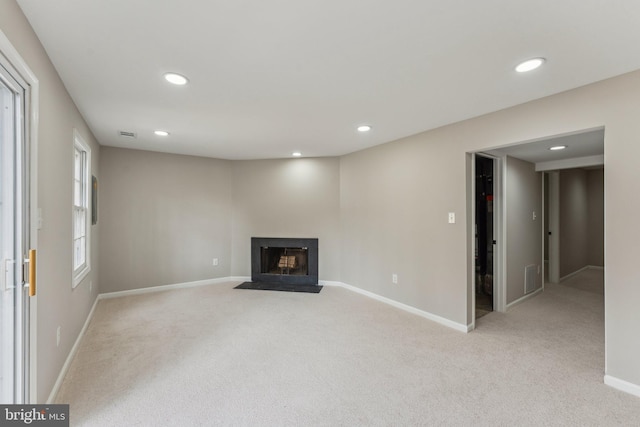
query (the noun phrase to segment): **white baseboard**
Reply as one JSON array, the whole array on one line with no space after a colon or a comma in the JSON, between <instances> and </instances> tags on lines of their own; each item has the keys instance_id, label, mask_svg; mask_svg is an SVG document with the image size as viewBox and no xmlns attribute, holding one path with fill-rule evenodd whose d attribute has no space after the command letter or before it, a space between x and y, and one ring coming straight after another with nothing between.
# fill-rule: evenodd
<instances>
[{"instance_id":1,"label":"white baseboard","mask_svg":"<svg viewBox=\"0 0 640 427\"><path fill-rule=\"evenodd\" d=\"M49 396L46 403L51 404L54 402L66 374L79 347L81 341L85 334L89 324L94 314L97 304L101 297L98 295L89 313L85 322L68 355Z\"/></svg>"},{"instance_id":2,"label":"white baseboard","mask_svg":"<svg viewBox=\"0 0 640 427\"><path fill-rule=\"evenodd\" d=\"M604 266L598 266L588 265L578 270L566 275L559 279L559 282L562 282L572 277L585 271L586 270L593 269L604 270Z\"/></svg>"},{"instance_id":3,"label":"white baseboard","mask_svg":"<svg viewBox=\"0 0 640 427\"><path fill-rule=\"evenodd\" d=\"M343 286L342 282L334 281L319 280L318 284L324 286L336 286L340 287Z\"/></svg>"},{"instance_id":4,"label":"white baseboard","mask_svg":"<svg viewBox=\"0 0 640 427\"><path fill-rule=\"evenodd\" d=\"M537 295L543 291L543 288L540 288L535 291L531 293L527 294L520 298L506 305L506 310L508 310L514 306L515 306Z\"/></svg>"},{"instance_id":5,"label":"white baseboard","mask_svg":"<svg viewBox=\"0 0 640 427\"><path fill-rule=\"evenodd\" d=\"M442 317L416 308L399 302L362 289L354 286L339 282L323 282L320 284L326 284L330 286L340 286L344 288L384 303L435 322L461 332L467 333L471 330L470 326L457 323Z\"/></svg>"},{"instance_id":6,"label":"white baseboard","mask_svg":"<svg viewBox=\"0 0 640 427\"><path fill-rule=\"evenodd\" d=\"M238 280L243 280L242 278L230 277L222 277L224 278L209 279L197 281L174 284L149 287L130 290L105 293L101 293L98 298L100 299L115 298L126 296L137 295L176 289L186 288L216 284L225 283Z\"/></svg>"},{"instance_id":7,"label":"white baseboard","mask_svg":"<svg viewBox=\"0 0 640 427\"><path fill-rule=\"evenodd\" d=\"M609 375L604 375L604 383L609 386L618 390L640 397L640 386L617 378Z\"/></svg>"}]
</instances>

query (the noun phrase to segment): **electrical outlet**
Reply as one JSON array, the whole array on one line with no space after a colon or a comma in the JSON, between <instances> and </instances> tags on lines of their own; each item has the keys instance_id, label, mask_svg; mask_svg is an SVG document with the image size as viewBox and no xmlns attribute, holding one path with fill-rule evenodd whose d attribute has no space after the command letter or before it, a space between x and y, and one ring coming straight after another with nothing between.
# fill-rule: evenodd
<instances>
[{"instance_id":1,"label":"electrical outlet","mask_svg":"<svg viewBox=\"0 0 640 427\"><path fill-rule=\"evenodd\" d=\"M398 275L396 274L392 274L392 283L394 284L398 284Z\"/></svg>"},{"instance_id":2,"label":"electrical outlet","mask_svg":"<svg viewBox=\"0 0 640 427\"><path fill-rule=\"evenodd\" d=\"M217 266L219 265L219 261L218 258L213 258L213 266Z\"/></svg>"},{"instance_id":3,"label":"electrical outlet","mask_svg":"<svg viewBox=\"0 0 640 427\"><path fill-rule=\"evenodd\" d=\"M57 346L59 346L61 337L61 327L59 326L57 327L56 338Z\"/></svg>"}]
</instances>

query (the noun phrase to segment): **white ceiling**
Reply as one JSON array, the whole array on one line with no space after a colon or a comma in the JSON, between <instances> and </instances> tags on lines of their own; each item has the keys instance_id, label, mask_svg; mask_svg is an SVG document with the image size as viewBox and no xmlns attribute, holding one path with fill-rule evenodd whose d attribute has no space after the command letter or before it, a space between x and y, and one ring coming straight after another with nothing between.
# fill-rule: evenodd
<instances>
[{"instance_id":1,"label":"white ceiling","mask_svg":"<svg viewBox=\"0 0 640 427\"><path fill-rule=\"evenodd\" d=\"M282 158L298 150L305 156L329 156L340 155L591 83L640 68L640 1L636 0L486 0L482 1L460 0L108 0L17 0L36 32L74 100L100 143L105 145L231 159ZM513 68L522 60L539 56L548 58L544 67L527 74L514 73ZM190 82L186 87L169 86L161 77L168 70L188 75ZM359 134L354 127L365 122L374 128L367 134ZM165 138L153 136L153 129L165 129L172 134ZM117 136L120 130L138 133L134 140Z\"/></svg>"}]
</instances>

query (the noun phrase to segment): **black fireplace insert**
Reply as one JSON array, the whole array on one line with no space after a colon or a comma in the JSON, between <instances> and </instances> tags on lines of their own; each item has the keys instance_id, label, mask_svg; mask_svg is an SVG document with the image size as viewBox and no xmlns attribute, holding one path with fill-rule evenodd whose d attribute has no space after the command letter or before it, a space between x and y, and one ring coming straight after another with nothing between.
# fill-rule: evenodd
<instances>
[{"instance_id":1,"label":"black fireplace insert","mask_svg":"<svg viewBox=\"0 0 640 427\"><path fill-rule=\"evenodd\" d=\"M270 238L252 237L251 242L251 282L269 282L296 285L318 285L318 238Z\"/></svg>"}]
</instances>

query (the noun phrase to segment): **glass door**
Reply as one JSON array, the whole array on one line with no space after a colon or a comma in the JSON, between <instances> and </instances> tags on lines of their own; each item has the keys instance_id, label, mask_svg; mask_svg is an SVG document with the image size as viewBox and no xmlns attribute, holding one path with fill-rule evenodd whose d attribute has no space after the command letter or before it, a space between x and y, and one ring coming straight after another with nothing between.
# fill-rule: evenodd
<instances>
[{"instance_id":1,"label":"glass door","mask_svg":"<svg viewBox=\"0 0 640 427\"><path fill-rule=\"evenodd\" d=\"M12 73L0 64L0 268L0 403L26 403L28 399L29 333L29 306L28 289L24 286L26 279L26 264L29 233L28 214L29 210L27 158L28 154L25 135L26 84L16 79L17 73Z\"/></svg>"}]
</instances>

